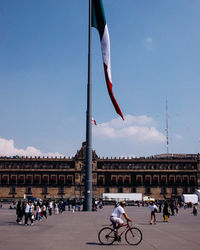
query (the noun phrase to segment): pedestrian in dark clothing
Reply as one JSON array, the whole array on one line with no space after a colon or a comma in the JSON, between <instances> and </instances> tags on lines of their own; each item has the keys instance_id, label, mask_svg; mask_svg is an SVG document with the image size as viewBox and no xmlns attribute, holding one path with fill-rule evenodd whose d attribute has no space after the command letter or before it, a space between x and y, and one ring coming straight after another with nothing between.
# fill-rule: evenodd
<instances>
[{"instance_id":1,"label":"pedestrian in dark clothing","mask_svg":"<svg viewBox=\"0 0 200 250\"><path fill-rule=\"evenodd\" d=\"M46 218L47 220L47 210L46 212L47 209L45 204L43 204L42 209L42 216Z\"/></svg>"},{"instance_id":2,"label":"pedestrian in dark clothing","mask_svg":"<svg viewBox=\"0 0 200 250\"><path fill-rule=\"evenodd\" d=\"M70 199L67 199L68 212L69 211L70 211L71 204Z\"/></svg>"},{"instance_id":3,"label":"pedestrian in dark clothing","mask_svg":"<svg viewBox=\"0 0 200 250\"><path fill-rule=\"evenodd\" d=\"M164 222L168 222L169 214L170 216L169 210L169 206L167 201L165 201L163 209L163 212Z\"/></svg>"},{"instance_id":4,"label":"pedestrian in dark clothing","mask_svg":"<svg viewBox=\"0 0 200 250\"><path fill-rule=\"evenodd\" d=\"M193 215L197 216L197 208L194 204L193 209Z\"/></svg>"},{"instance_id":5,"label":"pedestrian in dark clothing","mask_svg":"<svg viewBox=\"0 0 200 250\"><path fill-rule=\"evenodd\" d=\"M174 214L175 205L174 207L174 202L171 202L170 205L171 212L171 216L174 216L175 212Z\"/></svg>"},{"instance_id":6,"label":"pedestrian in dark clothing","mask_svg":"<svg viewBox=\"0 0 200 250\"><path fill-rule=\"evenodd\" d=\"M16 222L19 223L21 222L23 215L23 213L21 201L18 201L18 202L16 210L17 217Z\"/></svg>"}]
</instances>

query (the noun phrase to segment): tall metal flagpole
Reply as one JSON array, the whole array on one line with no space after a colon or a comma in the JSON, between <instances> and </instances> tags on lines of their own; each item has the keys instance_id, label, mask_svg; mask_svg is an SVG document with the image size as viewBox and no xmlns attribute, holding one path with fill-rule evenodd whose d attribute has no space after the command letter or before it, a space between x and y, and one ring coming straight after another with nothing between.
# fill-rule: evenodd
<instances>
[{"instance_id":1,"label":"tall metal flagpole","mask_svg":"<svg viewBox=\"0 0 200 250\"><path fill-rule=\"evenodd\" d=\"M91 71L91 33L92 13L92 0L89 0L89 19L88 40L88 75L87 96L87 103L86 124L86 160L85 173L86 177L85 188L85 211L91 211L92 207L92 92Z\"/></svg>"},{"instance_id":2,"label":"tall metal flagpole","mask_svg":"<svg viewBox=\"0 0 200 250\"><path fill-rule=\"evenodd\" d=\"M169 152L169 146L168 131L168 101L166 98L166 141L167 155Z\"/></svg>"}]
</instances>

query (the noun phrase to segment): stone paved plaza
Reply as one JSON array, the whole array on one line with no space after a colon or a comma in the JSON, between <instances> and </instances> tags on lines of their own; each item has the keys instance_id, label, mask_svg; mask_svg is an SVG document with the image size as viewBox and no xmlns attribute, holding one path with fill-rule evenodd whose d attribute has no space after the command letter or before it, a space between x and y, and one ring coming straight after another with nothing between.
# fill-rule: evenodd
<instances>
[{"instance_id":1,"label":"stone paved plaza","mask_svg":"<svg viewBox=\"0 0 200 250\"><path fill-rule=\"evenodd\" d=\"M168 223L163 223L162 214L157 214L157 225L149 225L150 212L147 207L126 207L127 214L132 218L135 225L140 228L143 234L143 241L137 246L128 246L123 237L121 243L116 243L110 246L102 246L98 241L97 235L102 226L103 225L110 225L108 218L113 208L112 206L107 206L96 212L76 212L74 213L66 211L61 215L54 215L45 219L40 222L35 222L33 226L28 226L20 225L15 222L16 219L15 210L11 210L7 208L0 209L0 250L62 250L67 249L71 250L78 249L82 250L119 249L156 250L154 249L163 250L196 250L200 248L200 210L198 207L198 216L194 216L191 209L180 209L179 214L170 218Z\"/></svg>"}]
</instances>

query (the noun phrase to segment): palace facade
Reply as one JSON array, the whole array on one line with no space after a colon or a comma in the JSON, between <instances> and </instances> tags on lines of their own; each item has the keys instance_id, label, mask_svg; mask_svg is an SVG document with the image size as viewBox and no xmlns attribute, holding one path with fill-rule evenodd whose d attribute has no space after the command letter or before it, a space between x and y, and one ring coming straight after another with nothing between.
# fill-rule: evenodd
<instances>
[{"instance_id":1,"label":"palace facade","mask_svg":"<svg viewBox=\"0 0 200 250\"><path fill-rule=\"evenodd\" d=\"M137 193L141 193L145 196L149 196L160 200L173 197L179 197L184 193L194 193L195 189L200 189L200 154L175 154L159 155L151 157L129 158L99 158L94 150L93 152L93 160L92 165L93 171L92 175L93 179L93 197L100 198L103 193ZM0 199L7 198L24 198L25 195L40 198L76 198L84 197L86 145L83 143L81 148L74 157L66 158L48 158L17 157L0 157Z\"/></svg>"}]
</instances>

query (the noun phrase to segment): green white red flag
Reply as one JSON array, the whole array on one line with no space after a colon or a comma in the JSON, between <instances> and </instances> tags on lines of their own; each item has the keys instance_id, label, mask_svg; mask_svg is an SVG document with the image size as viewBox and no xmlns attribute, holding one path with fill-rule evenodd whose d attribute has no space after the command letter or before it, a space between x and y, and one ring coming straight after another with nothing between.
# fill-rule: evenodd
<instances>
[{"instance_id":1,"label":"green white red flag","mask_svg":"<svg viewBox=\"0 0 200 250\"><path fill-rule=\"evenodd\" d=\"M123 115L119 106L114 96L112 88L111 69L110 49L110 41L108 29L106 22L102 0L92 0L92 27L94 27L98 30L100 37L101 46L103 62L105 75L106 82L109 95L116 111L122 118L124 121Z\"/></svg>"}]
</instances>

